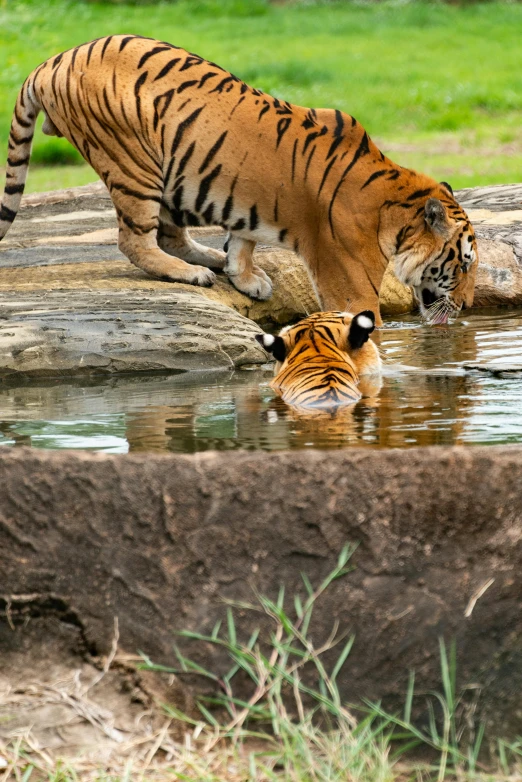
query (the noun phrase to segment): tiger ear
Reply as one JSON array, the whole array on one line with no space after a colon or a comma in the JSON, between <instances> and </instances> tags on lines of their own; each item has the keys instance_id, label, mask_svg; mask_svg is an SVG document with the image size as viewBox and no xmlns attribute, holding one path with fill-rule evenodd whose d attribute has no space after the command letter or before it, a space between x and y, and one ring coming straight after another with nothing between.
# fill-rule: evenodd
<instances>
[{"instance_id":1,"label":"tiger ear","mask_svg":"<svg viewBox=\"0 0 522 782\"><path fill-rule=\"evenodd\" d=\"M445 181L443 181L439 183L441 185L447 189L450 193L452 195L454 195L453 189L449 183Z\"/></svg>"},{"instance_id":2,"label":"tiger ear","mask_svg":"<svg viewBox=\"0 0 522 782\"><path fill-rule=\"evenodd\" d=\"M448 235L448 223L445 209L441 201L435 198L431 198L426 201L424 212L426 222L433 232L443 236Z\"/></svg>"},{"instance_id":3,"label":"tiger ear","mask_svg":"<svg viewBox=\"0 0 522 782\"><path fill-rule=\"evenodd\" d=\"M366 310L353 317L350 327L348 338L349 347L353 349L360 349L368 340L370 334L375 330L375 316L373 312L369 310Z\"/></svg>"},{"instance_id":4,"label":"tiger ear","mask_svg":"<svg viewBox=\"0 0 522 782\"><path fill-rule=\"evenodd\" d=\"M284 341L281 337L265 333L260 334L256 334L255 339L267 352L272 354L276 360L276 361L283 362L286 356L286 347Z\"/></svg>"}]
</instances>

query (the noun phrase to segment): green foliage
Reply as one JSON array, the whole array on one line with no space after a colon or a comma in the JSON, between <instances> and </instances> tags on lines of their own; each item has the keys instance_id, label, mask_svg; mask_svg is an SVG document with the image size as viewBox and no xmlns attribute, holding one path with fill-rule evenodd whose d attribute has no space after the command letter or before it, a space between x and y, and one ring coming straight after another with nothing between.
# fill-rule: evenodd
<instances>
[{"instance_id":1,"label":"green foliage","mask_svg":"<svg viewBox=\"0 0 522 782\"><path fill-rule=\"evenodd\" d=\"M399 163L416 167L458 186L522 180L522 82L520 78L520 30L522 26L522 4L494 2L460 6L433 2L307 2L271 3L266 0L182 0L144 5L120 2L76 2L72 0L11 0L0 4L0 49L3 58L0 73L0 143L5 150L15 96L27 74L41 61L58 52L92 38L119 32L131 32L170 41L215 61L260 88L301 105L336 107L356 116L374 137L392 145L405 144L409 149L391 155ZM35 139L35 161L58 160L55 144L38 133ZM448 137L460 148L455 155L448 147Z\"/></svg>"},{"instance_id":2,"label":"green foliage","mask_svg":"<svg viewBox=\"0 0 522 782\"><path fill-rule=\"evenodd\" d=\"M45 166L57 166L80 165L84 164L84 160L74 147L64 139L55 138L51 138L35 146L31 156L31 162L36 165Z\"/></svg>"}]
</instances>

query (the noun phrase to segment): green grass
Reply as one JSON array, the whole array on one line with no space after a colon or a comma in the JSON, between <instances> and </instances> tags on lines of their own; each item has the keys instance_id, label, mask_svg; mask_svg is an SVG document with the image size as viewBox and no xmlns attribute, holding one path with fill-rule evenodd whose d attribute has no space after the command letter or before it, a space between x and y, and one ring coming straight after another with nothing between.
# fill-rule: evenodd
<instances>
[{"instance_id":1,"label":"green grass","mask_svg":"<svg viewBox=\"0 0 522 782\"><path fill-rule=\"evenodd\" d=\"M12 109L18 89L26 76L40 61L75 44L110 33L133 32L170 41L218 62L255 86L301 105L336 107L356 116L385 149L390 146L394 160L450 181L455 187L522 180L522 80L520 76L520 31L522 27L522 5L495 2L462 6L386 0L382 3L344 2L299 2L271 4L264 0L186 0L157 4L92 3L63 0L0 0L0 141L5 149ZM33 162L71 162L76 156L66 142L37 135ZM86 175L78 169L79 180Z\"/></svg>"}]
</instances>

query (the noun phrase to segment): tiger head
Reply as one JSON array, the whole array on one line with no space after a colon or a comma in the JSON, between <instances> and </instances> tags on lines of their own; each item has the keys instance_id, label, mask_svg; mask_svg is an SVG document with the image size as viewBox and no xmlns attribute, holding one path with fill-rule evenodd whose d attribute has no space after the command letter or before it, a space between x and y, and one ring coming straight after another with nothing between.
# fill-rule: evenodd
<instances>
[{"instance_id":1,"label":"tiger head","mask_svg":"<svg viewBox=\"0 0 522 782\"><path fill-rule=\"evenodd\" d=\"M374 393L380 389L381 361L377 347L369 338L375 327L375 317L373 311L367 310L355 315L344 312L322 312L311 315L294 325L285 327L278 336L263 333L256 335L256 340L276 359L275 376L270 386L278 392L284 401L296 408L325 408L330 409L356 402L361 398L360 376L369 376L374 378L370 393Z\"/></svg>"},{"instance_id":2,"label":"tiger head","mask_svg":"<svg viewBox=\"0 0 522 782\"><path fill-rule=\"evenodd\" d=\"M446 183L440 183L438 191L426 200L426 191L415 191L402 202L386 203L381 225L385 226L388 219L398 220L400 210L411 209L410 219L399 232L385 231L388 254L394 261L394 273L401 282L413 288L423 319L432 324L441 324L458 315L461 309L472 306L478 260L477 244L473 228L466 213L455 200L450 186Z\"/></svg>"}]
</instances>

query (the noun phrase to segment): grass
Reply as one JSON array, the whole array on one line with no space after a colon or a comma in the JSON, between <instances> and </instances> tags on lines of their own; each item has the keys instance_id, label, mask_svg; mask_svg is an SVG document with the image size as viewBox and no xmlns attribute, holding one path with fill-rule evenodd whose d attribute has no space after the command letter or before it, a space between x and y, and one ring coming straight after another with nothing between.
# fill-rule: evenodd
<instances>
[{"instance_id":1,"label":"grass","mask_svg":"<svg viewBox=\"0 0 522 782\"><path fill-rule=\"evenodd\" d=\"M196 712L188 716L167 705L165 726L153 735L131 742L134 751L130 758L124 747L103 772L79 759L68 764L52 759L48 751L17 735L0 750L11 779L30 780L113 782L172 779L205 782L443 782L450 779L460 782L511 782L520 779L522 750L519 742L509 743L486 737L483 724L477 718L477 690L458 689L455 646L440 641L441 692L417 693L412 672L402 714L391 714L374 702L355 709L344 703L336 683L339 673L350 665L350 653L354 640L334 626L328 639L317 645L312 639L313 612L331 583L349 572L348 562L354 550L347 545L340 554L337 568L315 589L303 574L306 597L287 600L283 588L275 600L257 594L256 604L229 604L224 623L218 622L209 636L189 631L179 634L207 650L214 646L227 655L230 668L218 674L208 670L176 649L178 667L157 666L144 656L143 669L198 677L212 685L213 694L198 699ZM255 611L262 616L261 626L269 629L240 641L235 615ZM175 742L168 731L174 721L184 729L184 741ZM485 767L482 750L487 740L494 749L491 759ZM325 655L336 650L335 662L325 663ZM250 694L244 694L246 681L250 686ZM424 720L413 719L424 711ZM88 705L82 705L82 712L89 713Z\"/></svg>"},{"instance_id":2,"label":"grass","mask_svg":"<svg viewBox=\"0 0 522 782\"><path fill-rule=\"evenodd\" d=\"M464 5L386 0L382 3L302 1L270 4L267 0L180 0L153 4L95 3L66 0L0 0L0 48L3 64L0 73L0 141L5 149L13 103L24 78L42 59L81 42L114 32L133 32L174 42L217 62L255 86L301 105L336 107L356 116L398 163L419 168L458 187L522 180L522 82L520 78L519 32L522 25L522 4L494 2ZM45 138L41 133L35 139L34 164L79 161L66 141ZM78 165L76 183L72 170L70 184L84 182L88 174ZM35 175L29 183L30 190L45 185Z\"/></svg>"}]
</instances>

